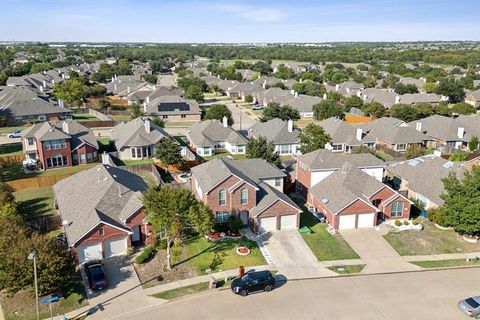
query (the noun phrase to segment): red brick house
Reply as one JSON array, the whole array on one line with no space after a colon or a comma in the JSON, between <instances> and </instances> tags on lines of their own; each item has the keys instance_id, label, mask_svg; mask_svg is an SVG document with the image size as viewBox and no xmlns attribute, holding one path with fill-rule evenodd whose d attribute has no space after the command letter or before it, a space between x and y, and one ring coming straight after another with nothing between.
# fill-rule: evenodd
<instances>
[{"instance_id":1,"label":"red brick house","mask_svg":"<svg viewBox=\"0 0 480 320\"><path fill-rule=\"evenodd\" d=\"M208 205L214 211L216 224L227 222L231 215L239 218L245 225L249 225L254 231L262 233L276 230L295 229L299 227L301 210L288 196L283 193L283 182L286 174L271 164L261 159L235 160L220 158L192 168L192 175L191 180L192 190L198 200Z\"/></svg>"},{"instance_id":2,"label":"red brick house","mask_svg":"<svg viewBox=\"0 0 480 320\"><path fill-rule=\"evenodd\" d=\"M45 170L52 168L62 167L95 162L98 160L98 143L93 133L90 129L75 121L71 120L67 120L60 122L46 122L33 125L22 132L22 146L26 161L38 163L39 167Z\"/></svg>"},{"instance_id":3,"label":"red brick house","mask_svg":"<svg viewBox=\"0 0 480 320\"><path fill-rule=\"evenodd\" d=\"M75 261L82 263L88 260L107 258L119 255L124 255L130 246L143 244L151 231L151 227L145 220L141 192L147 189L148 185L141 177L122 169L105 165L100 165L62 180L54 185L55 201L62 219L67 240Z\"/></svg>"},{"instance_id":4,"label":"red brick house","mask_svg":"<svg viewBox=\"0 0 480 320\"><path fill-rule=\"evenodd\" d=\"M349 165L345 165L342 169L333 173L312 187L310 191L311 195L311 203L317 213L323 214L330 225L336 229L348 229L370 227L376 226L380 220L399 219L408 219L410 215L411 201L391 188L359 169L353 168Z\"/></svg>"}]
</instances>

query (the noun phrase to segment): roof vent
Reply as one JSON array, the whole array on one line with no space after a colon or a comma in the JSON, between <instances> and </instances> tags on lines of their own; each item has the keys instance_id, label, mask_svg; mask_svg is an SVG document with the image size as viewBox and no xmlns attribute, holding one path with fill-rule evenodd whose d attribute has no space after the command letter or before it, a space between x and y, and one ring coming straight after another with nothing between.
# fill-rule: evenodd
<instances>
[{"instance_id":1,"label":"roof vent","mask_svg":"<svg viewBox=\"0 0 480 320\"><path fill-rule=\"evenodd\" d=\"M321 200L323 204L328 204L329 200L326 198L324 198Z\"/></svg>"}]
</instances>

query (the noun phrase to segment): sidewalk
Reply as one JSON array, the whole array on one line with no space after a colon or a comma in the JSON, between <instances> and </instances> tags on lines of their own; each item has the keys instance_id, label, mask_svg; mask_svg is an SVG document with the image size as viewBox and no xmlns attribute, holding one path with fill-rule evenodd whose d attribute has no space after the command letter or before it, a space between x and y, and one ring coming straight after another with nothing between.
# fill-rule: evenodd
<instances>
[{"instance_id":1,"label":"sidewalk","mask_svg":"<svg viewBox=\"0 0 480 320\"><path fill-rule=\"evenodd\" d=\"M470 253L461 253L443 254L425 255L409 256L405 256L401 257L406 261L408 262L417 261L429 261L442 260L463 259L467 259L467 258L471 259L480 258L480 252L474 252Z\"/></svg>"}]
</instances>

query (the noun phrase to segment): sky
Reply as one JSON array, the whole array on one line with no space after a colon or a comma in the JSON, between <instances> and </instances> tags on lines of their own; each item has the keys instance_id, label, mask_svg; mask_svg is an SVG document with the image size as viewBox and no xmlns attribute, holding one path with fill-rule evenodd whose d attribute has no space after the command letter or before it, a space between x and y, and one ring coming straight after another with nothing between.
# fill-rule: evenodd
<instances>
[{"instance_id":1,"label":"sky","mask_svg":"<svg viewBox=\"0 0 480 320\"><path fill-rule=\"evenodd\" d=\"M155 1L151 0L0 0L2 11L0 22L0 41L35 41L122 42L195 43L215 42L219 43L308 42L364 41L480 40L480 0L316 0L275 1L271 0L236 0L232 1L202 0Z\"/></svg>"}]
</instances>

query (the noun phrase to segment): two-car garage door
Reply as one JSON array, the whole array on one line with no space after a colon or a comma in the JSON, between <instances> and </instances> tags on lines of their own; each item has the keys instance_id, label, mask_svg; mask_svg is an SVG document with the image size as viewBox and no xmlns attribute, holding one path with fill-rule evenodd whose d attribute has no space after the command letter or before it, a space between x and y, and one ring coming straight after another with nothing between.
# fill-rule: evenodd
<instances>
[{"instance_id":1,"label":"two-car garage door","mask_svg":"<svg viewBox=\"0 0 480 320\"><path fill-rule=\"evenodd\" d=\"M279 226L280 224L280 230L289 230L296 229L297 227L297 215L282 215L278 217L267 217L259 219L259 232L261 233L265 233L265 232L277 230L277 219L280 219Z\"/></svg>"},{"instance_id":2,"label":"two-car garage door","mask_svg":"<svg viewBox=\"0 0 480 320\"><path fill-rule=\"evenodd\" d=\"M103 259L102 250L102 242L97 243L78 246L78 259L80 263L90 260L99 259ZM127 237L119 237L121 238L108 239L104 241L105 258L126 254L127 248Z\"/></svg>"},{"instance_id":3,"label":"two-car garage door","mask_svg":"<svg viewBox=\"0 0 480 320\"><path fill-rule=\"evenodd\" d=\"M365 213L363 214L354 214L339 216L339 222L338 229L341 230L358 228L362 228L371 227L375 226L375 213Z\"/></svg>"}]
</instances>

